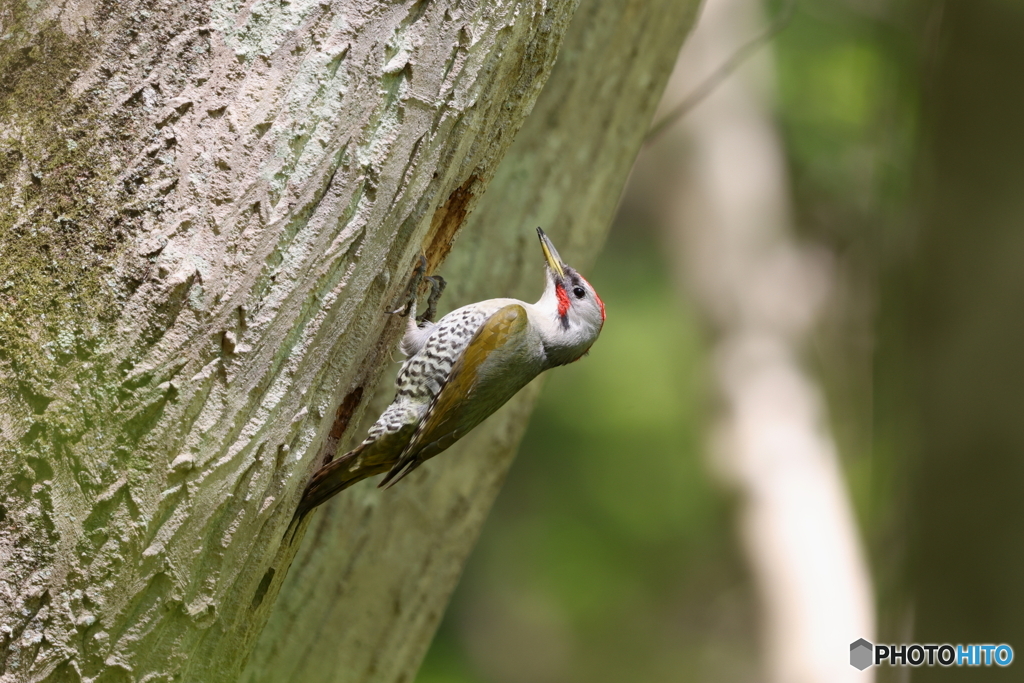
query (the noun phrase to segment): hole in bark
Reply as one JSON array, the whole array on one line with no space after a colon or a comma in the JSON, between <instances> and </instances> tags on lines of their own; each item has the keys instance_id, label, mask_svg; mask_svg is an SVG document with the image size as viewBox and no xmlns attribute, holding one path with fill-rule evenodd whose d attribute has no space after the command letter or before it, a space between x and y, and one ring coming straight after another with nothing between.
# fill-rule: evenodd
<instances>
[{"instance_id":1,"label":"hole in bark","mask_svg":"<svg viewBox=\"0 0 1024 683\"><path fill-rule=\"evenodd\" d=\"M262 602L272 582L275 572L275 568L269 568L263 577L254 595L252 602L252 609L256 609Z\"/></svg>"},{"instance_id":2,"label":"hole in bark","mask_svg":"<svg viewBox=\"0 0 1024 683\"><path fill-rule=\"evenodd\" d=\"M336 416L330 434L332 438L339 439L343 434L346 429L357 406L358 406L363 394L363 387L359 386L352 391L343 399L336 412Z\"/></svg>"},{"instance_id":3,"label":"hole in bark","mask_svg":"<svg viewBox=\"0 0 1024 683\"><path fill-rule=\"evenodd\" d=\"M443 205L437 209L433 217L427 242L424 252L432 268L441 262L450 250L457 232L461 226L468 213L469 206L474 197L474 185L478 179L476 175L471 175L462 185L454 190Z\"/></svg>"}]
</instances>

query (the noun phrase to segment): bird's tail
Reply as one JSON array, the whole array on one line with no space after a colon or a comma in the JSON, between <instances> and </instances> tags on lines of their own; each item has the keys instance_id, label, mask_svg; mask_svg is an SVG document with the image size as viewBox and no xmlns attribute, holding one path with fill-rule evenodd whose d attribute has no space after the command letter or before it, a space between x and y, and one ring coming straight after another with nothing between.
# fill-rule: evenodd
<instances>
[{"instance_id":1,"label":"bird's tail","mask_svg":"<svg viewBox=\"0 0 1024 683\"><path fill-rule=\"evenodd\" d=\"M312 510L349 486L370 475L360 472L358 466L358 457L364 446L363 444L320 468L308 483L290 524L285 534L289 544L293 542L302 522ZM351 471L352 465L356 465L356 472Z\"/></svg>"},{"instance_id":2,"label":"bird's tail","mask_svg":"<svg viewBox=\"0 0 1024 683\"><path fill-rule=\"evenodd\" d=\"M311 479L304 492L295 516L300 519L313 509L348 487L368 477L387 471L390 467L390 463L376 463L372 452L377 442L361 444L352 450L320 468Z\"/></svg>"},{"instance_id":3,"label":"bird's tail","mask_svg":"<svg viewBox=\"0 0 1024 683\"><path fill-rule=\"evenodd\" d=\"M363 478L357 467L355 472L351 471L351 465L358 465L358 457L364 446L360 445L355 449L328 463L318 470L307 485L305 489L297 511L297 516L303 516L314 508L325 502L339 492Z\"/></svg>"}]
</instances>

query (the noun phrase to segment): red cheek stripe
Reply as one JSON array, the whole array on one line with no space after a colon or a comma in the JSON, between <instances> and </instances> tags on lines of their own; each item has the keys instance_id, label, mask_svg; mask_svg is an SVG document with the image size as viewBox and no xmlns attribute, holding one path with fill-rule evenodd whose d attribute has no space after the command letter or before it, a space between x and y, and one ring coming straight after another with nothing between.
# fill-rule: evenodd
<instances>
[{"instance_id":1,"label":"red cheek stripe","mask_svg":"<svg viewBox=\"0 0 1024 683\"><path fill-rule=\"evenodd\" d=\"M570 302L567 294L564 288L561 284L556 284L556 294L558 302L558 307L557 311L559 316L563 317L567 315L570 306Z\"/></svg>"}]
</instances>

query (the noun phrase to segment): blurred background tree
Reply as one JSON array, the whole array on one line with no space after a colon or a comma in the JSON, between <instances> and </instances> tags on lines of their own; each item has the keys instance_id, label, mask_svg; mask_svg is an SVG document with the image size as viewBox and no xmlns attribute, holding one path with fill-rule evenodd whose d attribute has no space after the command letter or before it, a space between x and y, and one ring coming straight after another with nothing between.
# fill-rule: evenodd
<instances>
[{"instance_id":1,"label":"blurred background tree","mask_svg":"<svg viewBox=\"0 0 1024 683\"><path fill-rule=\"evenodd\" d=\"M801 356L827 399L827 419L870 563L880 642L1023 643L1020 581L1024 554L1014 532L1024 515L1020 468L1024 465L1024 353L1023 194L1017 174L1024 162L1020 68L1024 61L1024 7L1010 0L802 0L784 31L735 77L761 80L782 146L793 237L828 254L829 294ZM771 681L758 625L764 609L737 533L738 497L709 468L708 429L722 404L713 380L715 325L700 309L690 283L681 288L670 256L676 237L657 207L680 188L661 182L651 156L689 153L676 131L650 145L641 158L592 281L608 303L609 323L591 357L550 378L517 460L418 679L420 683L504 683L560 681ZM1014 670L921 668L912 672L913 681L1010 680ZM878 681L905 681L909 670L876 668ZM751 2L773 17L784 2Z\"/></svg>"},{"instance_id":2,"label":"blurred background tree","mask_svg":"<svg viewBox=\"0 0 1024 683\"><path fill-rule=\"evenodd\" d=\"M922 140L917 171L920 190L903 257L886 275L881 291L880 358L889 362L878 369L894 399L888 421L899 416L917 427L902 444L907 455L909 564L907 621L916 639L927 642L1007 642L1024 653L1024 549L1019 532L1024 513L1024 418L1024 183L1024 91L1020 77L1024 56L1024 5L1003 0L951 0L931 10L935 39L922 70ZM970 673L971 680L1019 680L1021 673L1013 667ZM964 680L963 672L938 668L914 676L921 681Z\"/></svg>"}]
</instances>

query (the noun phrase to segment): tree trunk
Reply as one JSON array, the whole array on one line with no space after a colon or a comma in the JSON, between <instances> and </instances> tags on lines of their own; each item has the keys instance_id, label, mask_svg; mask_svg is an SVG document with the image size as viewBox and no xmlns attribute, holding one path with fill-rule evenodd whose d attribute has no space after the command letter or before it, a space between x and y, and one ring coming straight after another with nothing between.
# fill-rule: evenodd
<instances>
[{"instance_id":1,"label":"tree trunk","mask_svg":"<svg viewBox=\"0 0 1024 683\"><path fill-rule=\"evenodd\" d=\"M540 386L536 381L463 440L384 494L367 484L359 484L327 504L314 520L282 589L279 600L242 679L249 683L383 681L411 681L512 459ZM445 304L453 307L491 296L514 296L533 301L543 288L541 258L532 227L542 225L568 262L586 272L604 240L623 187L681 45L695 17L697 0L583 0L572 22L548 84L462 232L443 272L449 280ZM375 417L394 393L387 383L366 412L364 423ZM365 434L365 423L346 435L346 443L356 443ZM609 324L615 324L615 311L609 311Z\"/></svg>"},{"instance_id":2,"label":"tree trunk","mask_svg":"<svg viewBox=\"0 0 1024 683\"><path fill-rule=\"evenodd\" d=\"M482 8L422 0L386 6L368 2L230 3L226 2L13 4L0 11L0 352L0 441L2 449L0 680L235 680L271 609L296 545L281 541L303 485L321 457L360 435L344 429L375 387L401 326L382 314L403 286L413 256L422 250L436 267L532 104L550 68L575 3L494 3ZM584 262L594 255L696 2L633 2L588 7L559 87L502 175L490 212L480 212L460 260L448 270L456 299L513 293L518 283L539 278L529 228L552 224L569 258ZM289 614L303 613L307 631L327 632L311 607L334 605L338 618L372 630L349 630L343 646L307 637L303 648L283 651L289 662L326 646L337 655L316 661L357 678L410 676L514 449L536 390L533 386L458 451L484 450L473 461L454 452L385 498L368 486L354 489L317 521L318 538L307 544L294 583L316 570L306 597L287 592ZM275 665L263 647L249 676ZM360 563L372 570L345 584ZM321 535L344 522L343 536Z\"/></svg>"},{"instance_id":3,"label":"tree trunk","mask_svg":"<svg viewBox=\"0 0 1024 683\"><path fill-rule=\"evenodd\" d=\"M0 521L0 681L235 680L269 613L295 547L281 540L317 456L337 438L334 406L352 409L371 394L402 324L381 314L405 285L413 257L422 250L438 265L546 80L575 3L415 1L130 1L6 3L0 11L0 248Z\"/></svg>"},{"instance_id":4,"label":"tree trunk","mask_svg":"<svg viewBox=\"0 0 1024 683\"><path fill-rule=\"evenodd\" d=\"M1024 549L1019 530L1024 511L1021 482L1024 477L1024 354L1024 269L1020 266L1024 248L1022 180L1024 176L1024 92L1020 85L1020 65L1024 57L1024 13L1018 5L990 0L951 0L933 9L932 28L938 30L926 76L919 175L919 214L906 238L895 243L912 247L891 260L883 289L880 335L880 378L886 382L877 413L886 433L907 456L905 462L909 504L905 596L909 606L901 629L893 629L891 642L1011 644L1019 654L1024 637ZM1007 681L1020 679L1017 661L1011 667L984 667L967 676L957 667L921 667L913 676L915 681Z\"/></svg>"}]
</instances>

